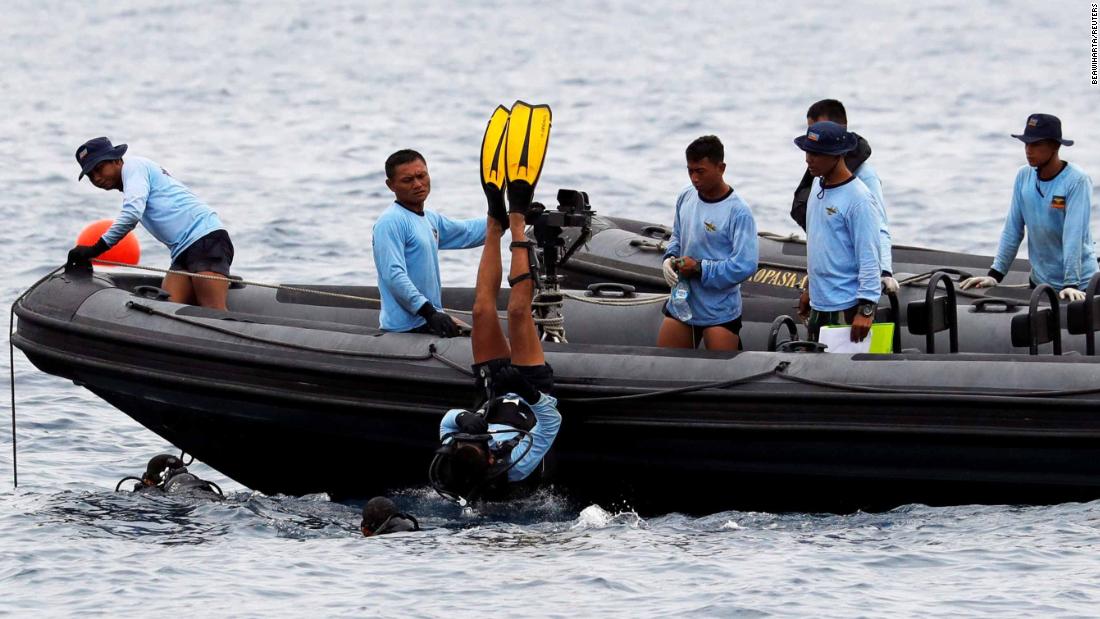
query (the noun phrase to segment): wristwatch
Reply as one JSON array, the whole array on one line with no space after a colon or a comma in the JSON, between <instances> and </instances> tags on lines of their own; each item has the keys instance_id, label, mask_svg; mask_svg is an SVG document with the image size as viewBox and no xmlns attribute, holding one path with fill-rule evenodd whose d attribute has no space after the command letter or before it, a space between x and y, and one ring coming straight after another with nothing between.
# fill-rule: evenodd
<instances>
[{"instance_id":1,"label":"wristwatch","mask_svg":"<svg viewBox=\"0 0 1100 619\"><path fill-rule=\"evenodd\" d=\"M865 301L861 301L858 306L858 310L860 315L867 317L873 317L877 309L877 304L871 302Z\"/></svg>"}]
</instances>

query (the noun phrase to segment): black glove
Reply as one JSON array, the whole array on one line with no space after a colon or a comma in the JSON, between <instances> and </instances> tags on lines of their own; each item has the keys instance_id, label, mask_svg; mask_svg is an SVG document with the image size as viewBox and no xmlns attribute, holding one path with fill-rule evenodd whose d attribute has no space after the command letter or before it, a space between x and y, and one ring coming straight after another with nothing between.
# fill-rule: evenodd
<instances>
[{"instance_id":1,"label":"black glove","mask_svg":"<svg viewBox=\"0 0 1100 619\"><path fill-rule=\"evenodd\" d=\"M530 404L536 403L541 397L540 392L525 379L514 366L509 366L500 369L493 377L492 384L494 395L498 397L510 393L514 393Z\"/></svg>"},{"instance_id":2,"label":"black glove","mask_svg":"<svg viewBox=\"0 0 1100 619\"><path fill-rule=\"evenodd\" d=\"M486 419L481 415L467 411L463 411L456 417L455 421L460 431L465 434L476 435L486 434L489 429Z\"/></svg>"},{"instance_id":3,"label":"black glove","mask_svg":"<svg viewBox=\"0 0 1100 619\"><path fill-rule=\"evenodd\" d=\"M448 315L435 309L430 302L426 302L417 310L417 314L426 319L430 331L435 335L446 338L455 337L459 335L459 327L452 318Z\"/></svg>"},{"instance_id":4,"label":"black glove","mask_svg":"<svg viewBox=\"0 0 1100 619\"><path fill-rule=\"evenodd\" d=\"M78 245L69 250L67 264L80 264L89 263L91 259L97 257L111 248L101 237L94 245Z\"/></svg>"}]
</instances>

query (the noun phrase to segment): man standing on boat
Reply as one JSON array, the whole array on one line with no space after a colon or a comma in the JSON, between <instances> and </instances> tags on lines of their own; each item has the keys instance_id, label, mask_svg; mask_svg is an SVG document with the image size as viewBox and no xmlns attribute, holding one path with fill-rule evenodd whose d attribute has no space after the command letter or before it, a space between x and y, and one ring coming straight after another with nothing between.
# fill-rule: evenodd
<instances>
[{"instance_id":1,"label":"man standing on boat","mask_svg":"<svg viewBox=\"0 0 1100 619\"><path fill-rule=\"evenodd\" d=\"M896 292L899 286L892 274L892 239L889 231L885 200L882 191L882 185L876 170L867 160L872 152L868 142L861 136L852 132L857 140L856 147L845 155L845 163L849 170L866 185L876 199L876 210L881 218L879 231L880 243L881 280L884 292ZM824 99L813 103L807 111L807 127L819 121L832 121L846 128L848 123L845 107L838 99ZM792 217L805 232L807 228L807 206L814 177L807 169L795 192L791 212Z\"/></svg>"},{"instance_id":2,"label":"man standing on boat","mask_svg":"<svg viewBox=\"0 0 1100 619\"><path fill-rule=\"evenodd\" d=\"M708 135L694 140L685 151L691 185L683 190L677 199L673 230L665 254L663 269L666 282L675 289L682 279L689 288L687 300L688 313L676 312L673 303L684 303L671 298L664 310L665 317L658 335L658 346L694 349L702 339L708 350L739 350L742 306L740 282L752 276L758 265L758 242L756 225L750 208L724 180L724 146L716 136Z\"/></svg>"},{"instance_id":3,"label":"man standing on boat","mask_svg":"<svg viewBox=\"0 0 1100 619\"><path fill-rule=\"evenodd\" d=\"M444 338L459 335L459 326L452 317L443 312L442 293L438 253L439 249L462 249L480 246L486 241L486 222L482 219L454 220L424 207L431 185L426 162L420 153L408 149L395 152L385 161L386 185L395 194L395 200L373 226L373 254L378 277L381 304L380 325L383 330L398 332L431 333Z\"/></svg>"},{"instance_id":4,"label":"man standing on boat","mask_svg":"<svg viewBox=\"0 0 1100 619\"><path fill-rule=\"evenodd\" d=\"M810 338L815 340L821 327L833 324L850 324L852 342L862 341L869 333L881 294L879 218L872 191L846 167L844 155L857 146L856 136L834 121L821 121L811 125L805 135L794 138L794 143L804 151L808 169L814 178L807 207L808 290L803 291L800 301L799 313L807 323Z\"/></svg>"},{"instance_id":5,"label":"man standing on boat","mask_svg":"<svg viewBox=\"0 0 1100 619\"><path fill-rule=\"evenodd\" d=\"M193 304L226 311L229 272L235 251L229 236L215 212L157 163L142 157L123 157L127 150L127 144L114 146L107 137L98 137L86 142L78 148L75 155L81 170L78 181L87 175L95 186L105 190L118 190L124 194L121 212L112 225L95 244L71 248L68 258L70 264L86 263L105 252L117 243L140 222L157 239L169 247L172 262L169 270L193 273L210 277L198 278L176 273L166 275L162 284L173 302Z\"/></svg>"},{"instance_id":6,"label":"man standing on boat","mask_svg":"<svg viewBox=\"0 0 1100 619\"><path fill-rule=\"evenodd\" d=\"M1023 134L1011 135L1025 143L1025 154L1028 164L1018 170L1008 216L1005 222L995 260L987 275L968 278L960 284L961 289L994 287L1004 278L1016 256L1026 230L1032 270L1030 276L1032 284L1048 284L1058 290L1060 299L1071 301L1084 300L1087 284L1098 268L1090 228L1092 182L1080 167L1060 159L1060 146L1071 146L1073 141L1062 138L1061 122L1056 116L1037 113L1029 116Z\"/></svg>"}]
</instances>

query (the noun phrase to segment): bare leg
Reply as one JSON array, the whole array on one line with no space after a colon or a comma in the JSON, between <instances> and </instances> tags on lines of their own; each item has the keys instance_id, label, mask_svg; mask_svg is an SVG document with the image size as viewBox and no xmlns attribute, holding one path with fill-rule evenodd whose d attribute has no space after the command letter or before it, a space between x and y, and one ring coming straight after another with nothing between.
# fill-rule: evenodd
<instances>
[{"instance_id":1,"label":"bare leg","mask_svg":"<svg viewBox=\"0 0 1100 619\"><path fill-rule=\"evenodd\" d=\"M174 274L167 274L164 279L161 288L168 292L170 296L169 300L176 303L187 304L195 304L195 292L192 283L192 278L184 275Z\"/></svg>"},{"instance_id":2,"label":"bare leg","mask_svg":"<svg viewBox=\"0 0 1100 619\"><path fill-rule=\"evenodd\" d=\"M708 351L735 351L739 349L740 340L738 335L721 326L707 327L703 332L703 340Z\"/></svg>"},{"instance_id":3,"label":"bare leg","mask_svg":"<svg viewBox=\"0 0 1100 619\"><path fill-rule=\"evenodd\" d=\"M190 278L198 304L203 307L227 311L227 294L229 286L229 280L222 274L210 271L199 272L199 274L222 278L217 280L197 278Z\"/></svg>"},{"instance_id":4,"label":"bare leg","mask_svg":"<svg viewBox=\"0 0 1100 619\"><path fill-rule=\"evenodd\" d=\"M671 348L695 349L696 345L694 329L691 326L669 317L665 317L663 321L658 336L657 343L658 347Z\"/></svg>"},{"instance_id":5,"label":"bare leg","mask_svg":"<svg viewBox=\"0 0 1100 619\"><path fill-rule=\"evenodd\" d=\"M493 359L510 357L509 344L505 337L497 316L497 299L499 294L502 271L500 244L503 233L500 223L489 216L485 243L477 274L473 312L472 339L473 360L476 365Z\"/></svg>"},{"instance_id":6,"label":"bare leg","mask_svg":"<svg viewBox=\"0 0 1100 619\"><path fill-rule=\"evenodd\" d=\"M532 302L534 291L534 278L528 278L512 287L508 305L508 320L509 338L512 348L512 364L522 366L539 366L546 362L538 331L532 315ZM530 271L530 263L527 247L511 249L511 260L510 279ZM510 213L509 218L510 229L513 242L526 241L524 214ZM538 275L532 272L533 277Z\"/></svg>"}]
</instances>

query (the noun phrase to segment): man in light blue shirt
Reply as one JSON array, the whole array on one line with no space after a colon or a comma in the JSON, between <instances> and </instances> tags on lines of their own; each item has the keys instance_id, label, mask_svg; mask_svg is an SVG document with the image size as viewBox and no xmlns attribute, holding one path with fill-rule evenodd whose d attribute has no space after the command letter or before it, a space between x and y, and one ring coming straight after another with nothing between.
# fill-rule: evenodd
<instances>
[{"instance_id":1,"label":"man in light blue shirt","mask_svg":"<svg viewBox=\"0 0 1100 619\"><path fill-rule=\"evenodd\" d=\"M882 192L882 184L875 168L867 161L871 154L871 147L861 135L852 132L857 141L855 148L845 154L845 163L848 169L867 186L876 199L876 210L881 219L879 232L880 242L881 281L885 292L896 292L900 286L892 274L892 240L889 230L885 199ZM848 122L845 108L839 100L831 99L823 99L812 104L807 111L807 127L819 121L831 121L847 128ZM807 169L795 193L791 213L793 219L805 230L807 229L806 210L812 183L814 178Z\"/></svg>"},{"instance_id":2,"label":"man in light blue shirt","mask_svg":"<svg viewBox=\"0 0 1100 619\"><path fill-rule=\"evenodd\" d=\"M814 178L807 209L807 255L809 287L800 300L800 313L806 320L811 339L815 339L820 328L830 324L851 324L851 341L862 341L869 333L881 294L879 218L872 193L846 166L843 155L855 147L856 138L842 126L828 120L810 125L805 135L795 138L794 143L805 152L808 169Z\"/></svg>"},{"instance_id":3,"label":"man in light blue shirt","mask_svg":"<svg viewBox=\"0 0 1100 619\"><path fill-rule=\"evenodd\" d=\"M395 200L379 218L373 227L373 255L378 276L381 305L380 324L384 331L430 333L443 337L458 336L458 326L452 317L443 312L442 293L438 254L439 249L462 249L480 246L485 242L486 222L484 218L454 220L423 207L430 192L430 178L423 155L413 150L400 150L386 160L387 187L395 194Z\"/></svg>"},{"instance_id":4,"label":"man in light blue shirt","mask_svg":"<svg viewBox=\"0 0 1100 619\"><path fill-rule=\"evenodd\" d=\"M130 156L123 160L128 145L113 146L107 137L99 137L84 143L76 152L76 158L82 170L78 180L87 175L95 186L105 190L118 190L124 193L122 209L112 225L94 245L73 247L69 254L69 264L85 263L109 250L140 222L156 239L167 246L171 255L171 273L164 278L162 288L168 292L172 302L194 304L215 309L226 310L229 271L234 253L233 245L217 214L182 183L173 177L160 165L146 158ZM201 278L188 276L185 272L209 276Z\"/></svg>"},{"instance_id":5,"label":"man in light blue shirt","mask_svg":"<svg viewBox=\"0 0 1100 619\"><path fill-rule=\"evenodd\" d=\"M667 303L657 340L658 346L674 348L696 348L702 339L708 350L739 350L742 306L740 284L757 270L758 261L758 245L756 225L749 207L724 180L724 146L715 135L695 139L684 152L692 185L681 192L677 200L673 231L665 253L663 271L670 287L684 281L690 287L687 301L692 315L676 317Z\"/></svg>"},{"instance_id":6,"label":"man in light blue shirt","mask_svg":"<svg viewBox=\"0 0 1100 619\"><path fill-rule=\"evenodd\" d=\"M1023 134L1012 136L1025 142L1025 153L1028 163L1017 171L1010 209L1004 225L995 261L987 275L968 278L961 285L961 289L992 287L1001 281L1015 258L1026 231L1032 284L1048 284L1058 290L1061 299L1070 301L1083 300L1088 282L1098 268L1090 228L1092 183L1082 168L1060 159L1060 146L1072 146L1073 141L1062 138L1061 123L1057 117L1046 114L1032 114L1028 119Z\"/></svg>"}]
</instances>

